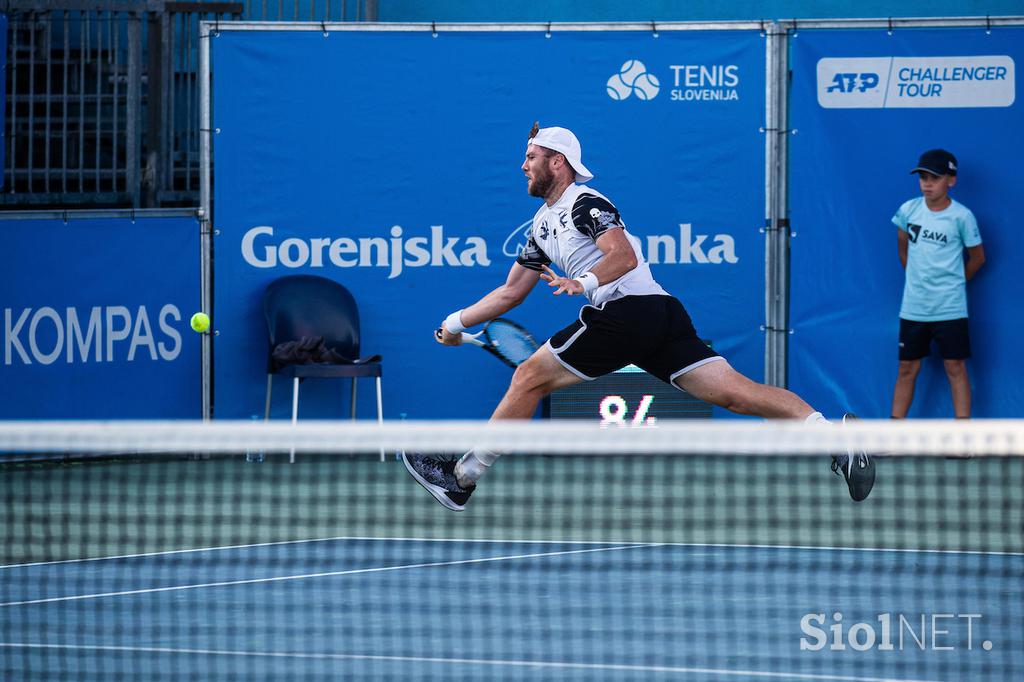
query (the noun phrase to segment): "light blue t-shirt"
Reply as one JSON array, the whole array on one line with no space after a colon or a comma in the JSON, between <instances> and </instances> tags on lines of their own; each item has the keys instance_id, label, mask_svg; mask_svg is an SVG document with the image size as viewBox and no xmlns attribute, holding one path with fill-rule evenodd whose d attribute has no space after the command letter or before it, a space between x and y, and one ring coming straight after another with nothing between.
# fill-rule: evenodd
<instances>
[{"instance_id":1,"label":"light blue t-shirt","mask_svg":"<svg viewBox=\"0 0 1024 682\"><path fill-rule=\"evenodd\" d=\"M905 283L900 318L916 321L936 321L964 318L968 315L964 270L963 250L982 243L975 217L969 209L954 200L946 209L935 213L928 208L923 197L917 197L904 203L893 217L892 222L900 229L908 233L909 239Z\"/></svg>"}]
</instances>

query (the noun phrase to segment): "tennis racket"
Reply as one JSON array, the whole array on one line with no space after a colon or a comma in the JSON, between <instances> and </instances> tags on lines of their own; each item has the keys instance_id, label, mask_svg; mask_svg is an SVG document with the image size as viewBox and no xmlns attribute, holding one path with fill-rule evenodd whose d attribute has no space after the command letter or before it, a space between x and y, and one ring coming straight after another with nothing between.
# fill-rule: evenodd
<instances>
[{"instance_id":1,"label":"tennis racket","mask_svg":"<svg viewBox=\"0 0 1024 682\"><path fill-rule=\"evenodd\" d=\"M461 333L462 343L476 346L482 348L496 357L510 367L517 367L530 357L540 346L527 330L518 324L510 320L502 318L496 318L486 323L482 331L475 334ZM435 334L439 337L442 330L438 329Z\"/></svg>"}]
</instances>

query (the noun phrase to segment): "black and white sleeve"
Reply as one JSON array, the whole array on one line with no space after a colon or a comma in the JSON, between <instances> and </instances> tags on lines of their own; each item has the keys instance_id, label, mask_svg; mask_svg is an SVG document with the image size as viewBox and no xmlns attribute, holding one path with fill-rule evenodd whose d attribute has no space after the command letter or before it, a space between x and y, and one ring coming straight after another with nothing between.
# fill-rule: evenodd
<instances>
[{"instance_id":1,"label":"black and white sleeve","mask_svg":"<svg viewBox=\"0 0 1024 682\"><path fill-rule=\"evenodd\" d=\"M605 199L591 194L582 194L576 201L573 207L572 215L573 223L576 229L596 240L602 234L611 228L624 228L620 215L615 206Z\"/></svg>"},{"instance_id":2,"label":"black and white sleeve","mask_svg":"<svg viewBox=\"0 0 1024 682\"><path fill-rule=\"evenodd\" d=\"M543 266L550 265L551 260L538 245L532 234L527 243L515 261L530 270L541 271Z\"/></svg>"}]
</instances>

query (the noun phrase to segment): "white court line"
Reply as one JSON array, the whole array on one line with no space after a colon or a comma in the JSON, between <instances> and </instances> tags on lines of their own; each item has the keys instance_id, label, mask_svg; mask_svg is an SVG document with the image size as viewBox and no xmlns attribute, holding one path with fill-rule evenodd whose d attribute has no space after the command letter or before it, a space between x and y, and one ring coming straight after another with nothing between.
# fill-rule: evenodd
<instances>
[{"instance_id":1,"label":"white court line","mask_svg":"<svg viewBox=\"0 0 1024 682\"><path fill-rule=\"evenodd\" d=\"M939 682L935 680L854 676L809 673L791 673L733 669L676 667L672 666L657 666L517 660L425 657L346 654L270 652L257 652L222 650L154 647L64 645L3 642L0 647L146 653L184 654L295 659L370 661L472 665L608 671L736 676L769 679L794 679L824 682Z\"/></svg>"},{"instance_id":2,"label":"white court line","mask_svg":"<svg viewBox=\"0 0 1024 682\"><path fill-rule=\"evenodd\" d=\"M727 543L687 543L671 542L645 543L631 540L580 541L576 540L521 540L396 537L337 536L333 537L185 549L84 558L0 565L0 570L28 567L164 556L193 553L336 541L426 542L508 544L621 545L653 545L669 547L761 549L911 553L1024 557L1024 552L1004 551L925 549L917 548L867 548L832 546L778 545Z\"/></svg>"},{"instance_id":3,"label":"white court line","mask_svg":"<svg viewBox=\"0 0 1024 682\"><path fill-rule=\"evenodd\" d=\"M395 571L423 568L474 564L523 559L528 559L653 547L660 546L656 544L640 544L636 545L516 555L438 562L368 568L306 574L183 585L57 597L0 603L0 607L17 606L103 598L204 588L277 582L305 579Z\"/></svg>"},{"instance_id":4,"label":"white court line","mask_svg":"<svg viewBox=\"0 0 1024 682\"><path fill-rule=\"evenodd\" d=\"M357 536L337 536L331 537L222 546L217 546L108 556L0 565L0 570L4 569L63 564L152 557L192 553L254 548L296 544L338 541L370 541L417 542L481 543L592 545L629 544L633 545L650 543L604 541L518 540L467 539L447 538L372 537Z\"/></svg>"}]
</instances>

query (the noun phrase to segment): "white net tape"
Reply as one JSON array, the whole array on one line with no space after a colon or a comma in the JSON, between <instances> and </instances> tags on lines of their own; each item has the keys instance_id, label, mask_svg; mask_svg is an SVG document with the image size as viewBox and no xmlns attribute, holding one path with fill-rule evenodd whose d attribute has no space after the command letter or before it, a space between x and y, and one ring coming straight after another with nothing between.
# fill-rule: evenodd
<instances>
[{"instance_id":1,"label":"white net tape","mask_svg":"<svg viewBox=\"0 0 1024 682\"><path fill-rule=\"evenodd\" d=\"M860 450L883 455L1024 455L1024 420L864 420L844 425L820 424L814 426L792 421L681 420L638 426L566 421L525 421L496 423L460 421L345 422L341 421L255 422L247 421L116 421L102 422L0 421L0 458L7 452L79 452L84 453L169 452L237 453L256 448L268 452L330 453L419 451L456 453L477 447L508 453L562 454L819 454Z\"/></svg>"}]
</instances>

